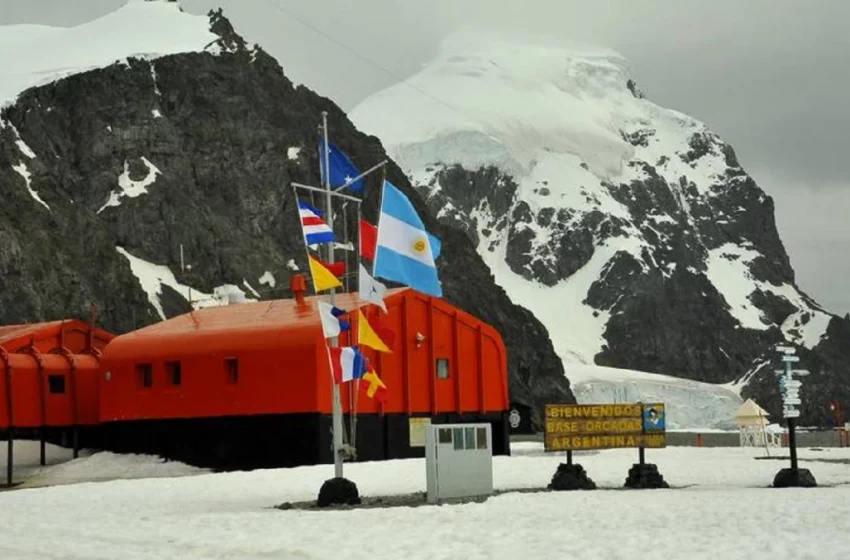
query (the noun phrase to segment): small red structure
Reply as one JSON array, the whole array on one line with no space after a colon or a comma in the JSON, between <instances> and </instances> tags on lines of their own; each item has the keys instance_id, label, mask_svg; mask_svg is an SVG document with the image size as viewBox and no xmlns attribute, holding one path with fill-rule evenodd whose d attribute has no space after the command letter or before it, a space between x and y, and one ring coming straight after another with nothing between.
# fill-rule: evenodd
<instances>
[{"instance_id":1,"label":"small red structure","mask_svg":"<svg viewBox=\"0 0 850 560\"><path fill-rule=\"evenodd\" d=\"M41 465L45 464L45 443L48 438L72 446L77 456L79 427L99 424L98 404L100 367L98 357L102 349L114 336L83 321L72 320L24 325L0 326L0 432L5 432L7 443L7 484L12 485L12 468L14 452L14 437L38 437L41 442Z\"/></svg>"},{"instance_id":2,"label":"small red structure","mask_svg":"<svg viewBox=\"0 0 850 560\"><path fill-rule=\"evenodd\" d=\"M0 327L0 429L67 427L80 434L82 446L128 452L153 453L199 465L221 468L252 468L332 462L332 377L316 303L327 298L304 297L303 277L293 277L294 299L205 308L114 338L77 320L22 327ZM492 327L443 301L405 288L391 291L385 299L388 311L380 320L396 334L394 353L379 353L363 349L388 388L388 399L382 403L368 398L353 382L342 386L341 395L347 422L353 409L357 412L356 447L359 460L422 456L425 449L411 445L411 418L428 417L433 422L492 422L494 453L509 453L507 354L500 336ZM353 312L360 304L355 294L336 295L336 306ZM356 344L347 338L354 330L340 336L340 345ZM356 318L347 318L356 330Z\"/></svg>"},{"instance_id":3,"label":"small red structure","mask_svg":"<svg viewBox=\"0 0 850 560\"><path fill-rule=\"evenodd\" d=\"M109 332L93 328L83 321L72 320L0 327L0 429L93 425L99 423L98 406L98 381L100 369L98 358L102 350L113 337Z\"/></svg>"}]
</instances>

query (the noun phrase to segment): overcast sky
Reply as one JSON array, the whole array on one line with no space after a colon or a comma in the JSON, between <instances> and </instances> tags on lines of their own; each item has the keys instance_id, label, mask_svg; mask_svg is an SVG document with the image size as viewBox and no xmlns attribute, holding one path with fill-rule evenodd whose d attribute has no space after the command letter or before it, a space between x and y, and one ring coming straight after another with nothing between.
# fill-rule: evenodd
<instances>
[{"instance_id":1,"label":"overcast sky","mask_svg":"<svg viewBox=\"0 0 850 560\"><path fill-rule=\"evenodd\" d=\"M501 29L515 29L612 47L629 59L634 78L652 101L700 118L734 147L743 165L776 202L779 231L797 273L799 285L833 312L850 313L850 99L850 0L537 0L223 0L181 0L186 11L199 14L220 5L245 39L259 43L280 61L287 75L350 109L368 95L414 73L433 56L441 38L457 27L472 25ZM125 0L0 0L0 24L24 22L72 26L93 19L123 4Z\"/></svg>"}]
</instances>

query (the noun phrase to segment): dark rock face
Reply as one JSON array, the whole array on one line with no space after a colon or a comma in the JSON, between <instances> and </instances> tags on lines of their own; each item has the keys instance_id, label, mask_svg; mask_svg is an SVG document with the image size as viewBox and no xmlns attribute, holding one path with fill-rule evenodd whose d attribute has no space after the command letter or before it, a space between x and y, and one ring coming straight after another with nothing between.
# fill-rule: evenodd
<instances>
[{"instance_id":1,"label":"dark rock face","mask_svg":"<svg viewBox=\"0 0 850 560\"><path fill-rule=\"evenodd\" d=\"M318 184L317 131L322 111L327 111L332 140L363 170L387 157L378 139L360 134L336 105L301 86L294 87L275 60L258 47L249 49L219 12L211 13L212 30L220 35L217 56L208 52L173 55L149 61L137 59L73 76L23 93L15 104L4 109L0 131L0 191L5 197L0 213L0 317L3 323L28 322L89 315L89 303L96 303L100 325L119 334L160 320L118 246L146 262L167 266L185 284L208 293L226 283L242 286L244 280L258 288L264 299L290 297L288 280L293 265L306 270L302 236L290 181ZM549 402L575 402L545 328L528 311L513 304L501 290L459 224L438 224L395 163L387 166L387 178L410 197L432 232L444 241L439 266L447 300L498 328L508 349L511 399L533 405ZM144 195L119 197L119 205L104 206L111 196L120 195L119 176L138 182L150 176L154 167L159 172ZM189 309L184 297L166 288L159 299L167 317ZM363 207L364 218L376 220L380 189L377 177L370 179ZM32 186L51 210L36 202L27 191L23 177L11 168L23 162L31 174ZM37 156L31 159L21 152L13 126ZM275 287L260 286L258 280L267 270L277 278ZM180 272L180 244L192 269ZM349 209L349 239L355 234L354 212Z\"/></svg>"},{"instance_id":2,"label":"dark rock face","mask_svg":"<svg viewBox=\"0 0 850 560\"><path fill-rule=\"evenodd\" d=\"M850 321L835 316L829 323L825 335L813 349L795 346L801 363L795 369L809 369L810 375L798 378L802 383L800 394L802 404L798 407L801 413L798 425L805 426L812 425L834 427L834 415L830 408L831 401L838 401L846 411L850 397L850 346ZM777 352L769 349L755 359L751 367L752 377L749 383L742 391L742 398L758 398L760 405L772 414L771 421L781 422L782 401L775 370L784 369ZM849 421L845 414L844 421Z\"/></svg>"}]
</instances>

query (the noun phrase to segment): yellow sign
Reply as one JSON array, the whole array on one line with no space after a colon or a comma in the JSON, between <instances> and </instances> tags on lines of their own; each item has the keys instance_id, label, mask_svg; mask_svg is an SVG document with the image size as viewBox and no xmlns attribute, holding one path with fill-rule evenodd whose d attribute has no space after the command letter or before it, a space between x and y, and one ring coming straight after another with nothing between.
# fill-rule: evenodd
<instances>
[{"instance_id":1,"label":"yellow sign","mask_svg":"<svg viewBox=\"0 0 850 560\"><path fill-rule=\"evenodd\" d=\"M580 450L637 447L658 448L666 446L664 405L660 403L644 404L562 405L547 405L545 411L545 450L550 451Z\"/></svg>"},{"instance_id":2,"label":"yellow sign","mask_svg":"<svg viewBox=\"0 0 850 560\"><path fill-rule=\"evenodd\" d=\"M426 447L427 432L428 426L431 426L431 418L413 417L409 419L409 443L410 447Z\"/></svg>"}]
</instances>

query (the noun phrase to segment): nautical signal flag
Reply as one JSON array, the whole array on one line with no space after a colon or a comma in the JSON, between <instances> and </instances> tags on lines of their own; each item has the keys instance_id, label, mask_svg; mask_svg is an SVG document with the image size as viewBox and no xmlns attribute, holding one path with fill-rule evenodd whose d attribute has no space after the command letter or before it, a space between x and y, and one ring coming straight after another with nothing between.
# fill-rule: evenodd
<instances>
[{"instance_id":1,"label":"nautical signal flag","mask_svg":"<svg viewBox=\"0 0 850 560\"><path fill-rule=\"evenodd\" d=\"M365 358L356 347L336 347L332 348L328 348L328 352L332 374L335 383L340 384L356 379L361 379L366 372L366 365Z\"/></svg>"},{"instance_id":2,"label":"nautical signal flag","mask_svg":"<svg viewBox=\"0 0 850 560\"><path fill-rule=\"evenodd\" d=\"M360 386L361 390L365 391L368 397L376 400L380 402L385 402L388 397L388 391L386 386L378 375L370 368L360 381Z\"/></svg>"},{"instance_id":3,"label":"nautical signal flag","mask_svg":"<svg viewBox=\"0 0 850 560\"><path fill-rule=\"evenodd\" d=\"M334 288L343 286L342 282L316 258L308 254L309 265L315 291L318 292Z\"/></svg>"},{"instance_id":4,"label":"nautical signal flag","mask_svg":"<svg viewBox=\"0 0 850 560\"><path fill-rule=\"evenodd\" d=\"M395 337L395 333L389 328L383 325L377 317L370 319L364 314L362 309L358 309L358 344L369 347L381 352L391 352L394 345Z\"/></svg>"},{"instance_id":5,"label":"nautical signal flag","mask_svg":"<svg viewBox=\"0 0 850 560\"><path fill-rule=\"evenodd\" d=\"M325 338L331 338L339 336L341 332L349 331L350 327L349 323L339 318L347 312L325 302L319 302L318 304L320 317L324 335Z\"/></svg>"},{"instance_id":6,"label":"nautical signal flag","mask_svg":"<svg viewBox=\"0 0 850 560\"><path fill-rule=\"evenodd\" d=\"M347 155L332 144L328 142L328 157L330 173L330 184L332 188L340 187L361 175L360 171L351 161ZM320 171L322 183L325 184L325 168L324 143L319 141ZM347 186L352 192L357 193L362 192L365 184L363 177Z\"/></svg>"},{"instance_id":7,"label":"nautical signal flag","mask_svg":"<svg viewBox=\"0 0 850 560\"><path fill-rule=\"evenodd\" d=\"M359 228L360 238L360 256L374 262L377 239L377 229L374 225L364 220L360 220Z\"/></svg>"},{"instance_id":8,"label":"nautical signal flag","mask_svg":"<svg viewBox=\"0 0 850 560\"><path fill-rule=\"evenodd\" d=\"M342 277L345 273L347 268L345 261L338 261L334 263L328 263L319 258L314 256L313 258L326 269L338 278Z\"/></svg>"},{"instance_id":9,"label":"nautical signal flag","mask_svg":"<svg viewBox=\"0 0 850 560\"><path fill-rule=\"evenodd\" d=\"M362 264L359 265L358 286L358 298L362 301L372 303L380 307L386 314L387 310L383 299L387 290L386 286L369 275L366 269Z\"/></svg>"},{"instance_id":10,"label":"nautical signal flag","mask_svg":"<svg viewBox=\"0 0 850 560\"><path fill-rule=\"evenodd\" d=\"M323 213L313 206L306 202L299 200L298 205L304 237L307 245L313 245L335 241L335 236L333 232L323 219Z\"/></svg>"},{"instance_id":11,"label":"nautical signal flag","mask_svg":"<svg viewBox=\"0 0 850 560\"><path fill-rule=\"evenodd\" d=\"M379 219L374 271L375 276L401 283L421 292L435 296L442 296L442 290L435 263L435 255L440 255L440 241L428 233L409 199L398 189L386 180L383 186L383 193Z\"/></svg>"}]
</instances>

